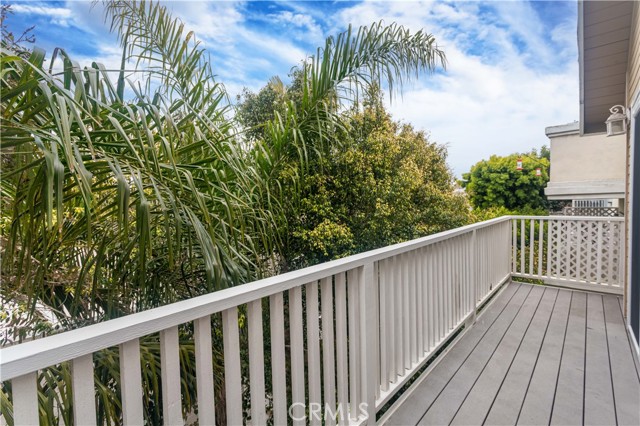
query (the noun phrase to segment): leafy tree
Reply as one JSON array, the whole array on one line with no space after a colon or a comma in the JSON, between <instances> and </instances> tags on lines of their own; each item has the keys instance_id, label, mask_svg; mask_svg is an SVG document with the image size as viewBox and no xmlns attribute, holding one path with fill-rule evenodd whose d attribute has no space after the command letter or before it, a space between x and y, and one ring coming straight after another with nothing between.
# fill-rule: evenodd
<instances>
[{"instance_id":1,"label":"leafy tree","mask_svg":"<svg viewBox=\"0 0 640 426\"><path fill-rule=\"evenodd\" d=\"M332 149L310 162L309 169L300 181L301 195L298 203L290 205L283 263L283 268L295 268L415 238L466 224L469 220L468 207L464 198L453 194L453 176L446 164L446 149L428 140L423 132L417 132L410 126L394 122L382 103L382 95L377 86L372 86L360 102L344 113L346 125L336 130L333 137L340 142L333 145ZM255 107L254 100L271 91L269 84L256 95L245 97L239 108L240 112ZM295 93L296 79L286 93Z\"/></svg>"},{"instance_id":2,"label":"leafy tree","mask_svg":"<svg viewBox=\"0 0 640 426\"><path fill-rule=\"evenodd\" d=\"M536 150L523 154L517 153L502 157L494 155L487 160L483 160L472 166L470 172L463 174L462 186L466 188L469 199L475 209L504 208L513 211L548 209L549 205L544 193L544 189L549 179L549 168L548 149L543 147L539 156ZM517 162L520 158L522 162L522 170L517 170ZM537 177L536 170L540 169L541 175Z\"/></svg>"},{"instance_id":3,"label":"leafy tree","mask_svg":"<svg viewBox=\"0 0 640 426\"><path fill-rule=\"evenodd\" d=\"M396 87L421 72L433 70L445 58L432 36L422 31L412 34L401 26L377 24L333 36L300 69L298 96L281 104L247 146L222 85L215 80L207 57L197 39L159 3L108 1L105 16L123 46L123 69L113 82L103 65L95 63L83 68L60 48L53 52L51 62L62 61L63 72L59 77L44 66L45 51L35 48L25 59L3 38L0 66L2 71L0 120L2 161L0 235L2 298L11 333L4 336L6 344L34 337L101 321L234 285L271 273L273 262L286 252L287 225L292 208L301 204L301 178L335 148L337 134L348 125L336 105L348 106L373 83ZM100 423L119 423L117 351L104 350L94 356ZM53 401L69 395L69 366L65 364L39 372L40 408L48 423L71 422L69 399L59 402L59 415ZM161 424L158 386L159 348L157 335L141 339L141 356L145 366L145 417L149 424ZM194 409L192 329L186 325L180 328L184 412ZM129 59L137 69L130 83L133 99L126 99L124 65ZM3 383L0 403L3 414L11 412L7 388ZM216 378L222 378L220 356L214 353ZM214 322L214 350L219 347L219 329ZM224 423L224 411L217 418Z\"/></svg>"}]
</instances>

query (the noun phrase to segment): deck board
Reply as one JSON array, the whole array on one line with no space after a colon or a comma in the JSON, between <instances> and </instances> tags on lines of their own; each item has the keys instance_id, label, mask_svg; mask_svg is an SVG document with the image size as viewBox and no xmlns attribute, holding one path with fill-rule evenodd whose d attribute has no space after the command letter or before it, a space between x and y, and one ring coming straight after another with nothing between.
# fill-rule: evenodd
<instances>
[{"instance_id":1,"label":"deck board","mask_svg":"<svg viewBox=\"0 0 640 426\"><path fill-rule=\"evenodd\" d=\"M492 404L484 421L488 424L512 425L517 423L519 413L523 402L546 334L559 294L559 290L550 288L545 291L542 302L531 325L528 330L509 370L500 386L499 390L493 399Z\"/></svg>"},{"instance_id":2,"label":"deck board","mask_svg":"<svg viewBox=\"0 0 640 426\"><path fill-rule=\"evenodd\" d=\"M616 412L614 403L608 347L605 327L602 295L591 293L587 295L587 318L585 364L584 421L585 425L605 425L616 424Z\"/></svg>"},{"instance_id":3,"label":"deck board","mask_svg":"<svg viewBox=\"0 0 640 426\"><path fill-rule=\"evenodd\" d=\"M515 422L510 424L530 425L537 424L548 424L550 419L553 405L555 385L557 380L569 313L572 292L567 290L559 290L558 297L539 353L522 404L516 408L520 411ZM508 410L498 400L492 408L488 421L500 422L498 410Z\"/></svg>"},{"instance_id":4,"label":"deck board","mask_svg":"<svg viewBox=\"0 0 640 426\"><path fill-rule=\"evenodd\" d=\"M628 337L619 303L615 298L604 297L604 312L610 359L612 377L618 425L640 425L640 379L635 361L631 352Z\"/></svg>"},{"instance_id":5,"label":"deck board","mask_svg":"<svg viewBox=\"0 0 640 426\"><path fill-rule=\"evenodd\" d=\"M545 327L548 317L547 309L550 313L552 303L555 298L556 291L540 288L540 297L529 297L534 303L533 312L529 315L520 317L520 323L514 322L487 364L483 371L464 401L453 419L452 424L457 425L481 425L484 421L498 392L522 345L525 336L532 327L538 326L538 320L542 317Z\"/></svg>"},{"instance_id":6,"label":"deck board","mask_svg":"<svg viewBox=\"0 0 640 426\"><path fill-rule=\"evenodd\" d=\"M485 336L438 396L428 409L418 424L422 425L445 424L450 423L470 390L480 375L484 370L489 360L496 350L509 330L512 326L518 328L527 323L534 312L543 291L542 287L530 288L523 303L513 315L508 316L504 313L498 319L490 331ZM533 298L529 293L534 293Z\"/></svg>"},{"instance_id":7,"label":"deck board","mask_svg":"<svg viewBox=\"0 0 640 426\"><path fill-rule=\"evenodd\" d=\"M617 296L514 283L506 287L479 317L477 322L415 387L410 395L401 401L385 423L394 425L437 424L571 424L640 424L640 377L629 342Z\"/></svg>"},{"instance_id":8,"label":"deck board","mask_svg":"<svg viewBox=\"0 0 640 426\"><path fill-rule=\"evenodd\" d=\"M465 335L463 339L456 344L456 350L451 352L446 358L446 362L439 363L429 375L427 383L423 382L416 392L412 393L403 403L403 409L395 413L392 420L392 424L403 425L415 425L421 418L425 410L422 408L431 404L438 394L447 384L450 378L462 364L466 358L507 307L523 302L527 294L526 290L514 285L509 285L499 296L497 300L488 307L478 319L475 325Z\"/></svg>"},{"instance_id":9,"label":"deck board","mask_svg":"<svg viewBox=\"0 0 640 426\"><path fill-rule=\"evenodd\" d=\"M550 425L565 425L583 422L584 394L584 374L585 352L586 320L586 307L587 293L574 292L572 297L569 321L567 327L562 357L555 392L555 396Z\"/></svg>"}]
</instances>

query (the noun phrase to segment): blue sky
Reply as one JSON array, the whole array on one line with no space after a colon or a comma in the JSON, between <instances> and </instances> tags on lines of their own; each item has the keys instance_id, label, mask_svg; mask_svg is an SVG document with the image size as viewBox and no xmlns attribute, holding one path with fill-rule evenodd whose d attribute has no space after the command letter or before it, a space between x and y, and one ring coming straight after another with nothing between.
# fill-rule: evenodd
<instances>
[{"instance_id":1,"label":"blue sky","mask_svg":"<svg viewBox=\"0 0 640 426\"><path fill-rule=\"evenodd\" d=\"M399 23L413 30L423 29L435 35L439 45L445 50L449 62L447 71L425 76L405 86L402 97L395 97L390 107L394 117L429 133L431 140L448 145L450 166L458 176L476 162L493 154L507 154L549 144L543 132L546 126L567 123L578 119L578 71L576 32L577 6L575 2L535 1L381 1L301 2L167 1L166 5L193 30L211 55L215 72L233 97L245 87L257 91L271 76L280 75L285 81L290 69L323 44L326 37L344 30L350 24L358 26L381 20ZM114 36L109 32L99 8L92 8L89 1L14 1L8 25L16 31L35 24L36 44L51 53L55 47L62 47L83 66L97 60L109 68L118 68L121 53Z\"/></svg>"}]
</instances>

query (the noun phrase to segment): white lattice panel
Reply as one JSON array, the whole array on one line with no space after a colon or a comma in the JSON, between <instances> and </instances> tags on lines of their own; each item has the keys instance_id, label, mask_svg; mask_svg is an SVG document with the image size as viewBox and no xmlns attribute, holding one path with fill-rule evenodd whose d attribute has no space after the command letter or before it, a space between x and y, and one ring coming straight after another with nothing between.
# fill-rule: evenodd
<instances>
[{"instance_id":1,"label":"white lattice panel","mask_svg":"<svg viewBox=\"0 0 640 426\"><path fill-rule=\"evenodd\" d=\"M547 218L540 220L541 230L534 230L534 219L522 217L514 219L513 232L517 233L513 237L513 257L513 271L516 275L553 281L557 283L568 282L582 285L620 288L623 278L623 252L624 222L616 219L594 218ZM535 259L542 259L539 268L532 267Z\"/></svg>"}]
</instances>

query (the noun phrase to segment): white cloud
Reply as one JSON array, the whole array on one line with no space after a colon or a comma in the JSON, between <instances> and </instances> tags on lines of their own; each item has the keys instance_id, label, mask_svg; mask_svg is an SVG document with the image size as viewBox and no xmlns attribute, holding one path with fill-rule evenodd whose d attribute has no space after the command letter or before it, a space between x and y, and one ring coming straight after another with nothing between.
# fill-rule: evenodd
<instances>
[{"instance_id":1,"label":"white cloud","mask_svg":"<svg viewBox=\"0 0 640 426\"><path fill-rule=\"evenodd\" d=\"M70 10L66 8L51 7L44 5L36 5L22 4L18 3L11 6L11 10L16 13L22 13L42 15L59 18L70 18L71 14Z\"/></svg>"},{"instance_id":2,"label":"white cloud","mask_svg":"<svg viewBox=\"0 0 640 426\"><path fill-rule=\"evenodd\" d=\"M178 17L183 21L189 29L194 31L198 38L212 41L217 44L230 43L235 44L234 34L237 28L243 27L244 17L243 11L244 7L244 2L226 1L209 2L205 1L169 1L165 3L174 16Z\"/></svg>"},{"instance_id":3,"label":"white cloud","mask_svg":"<svg viewBox=\"0 0 640 426\"><path fill-rule=\"evenodd\" d=\"M183 21L187 29L193 31L212 56L212 65L221 82L224 82L232 97L240 93L242 87L258 88L264 85L269 76L265 76L262 80L257 80L255 75L268 73L275 75L286 72L305 58L307 54L290 36L289 31L284 31L276 36L260 30L252 28L246 24L247 4L243 2L167 2L173 13ZM280 24L288 24L303 33L319 31L312 18L298 13L279 15Z\"/></svg>"},{"instance_id":4,"label":"white cloud","mask_svg":"<svg viewBox=\"0 0 640 426\"><path fill-rule=\"evenodd\" d=\"M569 19L556 25L548 35L547 30L530 5L510 2L493 2L488 5L494 13L480 12L480 2L364 2L343 10L333 22L334 28L344 28L347 24L364 25L383 19L386 23L396 22L415 31L423 28L434 35L448 57L447 72L424 77L413 85L406 87L402 98L395 98L390 108L394 117L429 132L433 140L448 145L450 165L458 176L467 171L476 162L493 154L507 154L518 151L522 152L549 143L543 131L546 126L570 122L578 118L578 70L576 56L575 21Z\"/></svg>"},{"instance_id":5,"label":"white cloud","mask_svg":"<svg viewBox=\"0 0 640 426\"><path fill-rule=\"evenodd\" d=\"M323 34L321 27L319 26L311 15L302 13L295 13L287 10L274 14L270 14L268 17L270 21L276 24L285 24L292 30L296 29L294 36L299 39L305 38L317 40L321 38Z\"/></svg>"},{"instance_id":6,"label":"white cloud","mask_svg":"<svg viewBox=\"0 0 640 426\"><path fill-rule=\"evenodd\" d=\"M284 76L308 54L316 53L314 47L323 43L325 35L344 31L350 23L355 27L383 20L387 23L396 22L415 31L422 29L435 35L439 46L445 50L449 62L447 72L424 77L405 88L404 97L395 99L391 109L395 117L429 132L433 140L449 144L449 163L458 175L467 171L472 164L489 155L525 151L548 142L543 132L546 126L573 121L578 118L578 85L575 16L562 17L554 16L553 25L544 17L537 17L538 7L529 3L460 1L416 2L369 1L354 3L327 4L326 8L303 2L281 2L264 8L250 2L166 1L166 5L185 22L186 29L193 31L211 55L213 68L219 81L224 83L232 98L245 86L255 90L263 86L271 75ZM104 21L100 3L93 10L88 2L68 1L63 8L51 8L45 3L20 3L22 13L44 13L50 9L56 9L48 16L82 29L100 41L94 54L73 55L83 66L96 58L110 68L118 68L121 52ZM552 13L567 13L568 7Z\"/></svg>"},{"instance_id":7,"label":"white cloud","mask_svg":"<svg viewBox=\"0 0 640 426\"><path fill-rule=\"evenodd\" d=\"M11 10L16 13L20 13L45 16L49 17L52 24L67 27L72 16L71 10L63 7L52 7L46 4L35 3L33 4L17 3L11 5Z\"/></svg>"}]
</instances>

